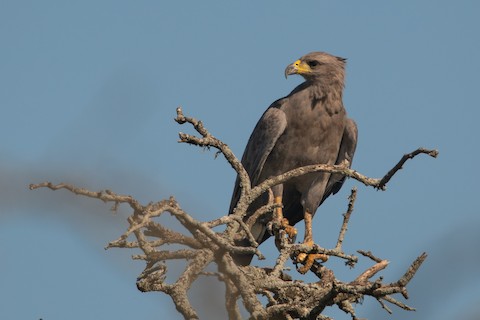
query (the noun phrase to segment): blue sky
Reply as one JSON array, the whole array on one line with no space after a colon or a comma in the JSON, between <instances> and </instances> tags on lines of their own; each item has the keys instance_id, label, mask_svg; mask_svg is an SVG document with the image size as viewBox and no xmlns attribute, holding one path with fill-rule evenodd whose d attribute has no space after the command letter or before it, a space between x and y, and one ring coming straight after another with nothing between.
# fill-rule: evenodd
<instances>
[{"instance_id":1,"label":"blue sky","mask_svg":"<svg viewBox=\"0 0 480 320\"><path fill-rule=\"evenodd\" d=\"M399 1L394 4L383 1L274 1L231 3L216 1L81 1L4 1L0 5L0 109L0 240L0 319L175 319L179 318L168 296L136 291L135 280L144 265L129 258L134 252L102 249L125 230L128 207L112 215L108 205L59 191L27 191L28 183L44 181L67 182L96 190L108 188L148 202L175 195L184 209L199 219L211 219L227 212L235 175L227 163L210 152L177 143L177 131L192 131L173 122L176 107L182 105L185 114L201 119L212 133L227 143L240 158L249 135L260 115L273 101L289 93L302 79L282 76L285 66L310 51L325 51L347 58L347 83L344 100L349 115L357 121L360 136L353 168L372 177L380 177L404 154L421 146L440 149L439 159L424 157L408 162L382 193L349 180L343 190L319 209L314 221L316 242L326 246L333 246L352 185L359 188L357 204L344 245L345 251L368 250L392 262L384 274L386 281L398 278L417 255L426 250L430 256L409 287L412 305L419 311L410 314L396 308L389 318L376 302L368 299L357 309L359 317L398 319L477 319L480 312L480 277L475 268L480 260L478 249L480 219L477 201L478 117L478 74L480 70L479 3L474 1ZM222 288L204 281L192 293L203 318L220 318L211 305L222 305ZM339 278L349 280L369 265L367 260L351 271L332 261ZM334 308L324 313L338 319L349 319ZM267 255L275 255L271 243L262 247Z\"/></svg>"}]
</instances>

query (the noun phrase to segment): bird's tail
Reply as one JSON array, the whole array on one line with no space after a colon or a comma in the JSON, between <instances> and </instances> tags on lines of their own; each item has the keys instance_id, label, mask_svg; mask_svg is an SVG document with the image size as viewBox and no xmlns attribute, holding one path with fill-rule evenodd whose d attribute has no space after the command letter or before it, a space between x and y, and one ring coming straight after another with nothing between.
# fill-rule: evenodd
<instances>
[{"instance_id":1,"label":"bird's tail","mask_svg":"<svg viewBox=\"0 0 480 320\"><path fill-rule=\"evenodd\" d=\"M255 222L250 231L255 239L259 245L266 240L270 236L266 230L266 223L260 221ZM254 254L232 254L233 259L236 264L241 266L245 266L250 264L253 258ZM236 246L246 247L250 247L251 245L250 241L246 237L240 240L234 242Z\"/></svg>"}]
</instances>

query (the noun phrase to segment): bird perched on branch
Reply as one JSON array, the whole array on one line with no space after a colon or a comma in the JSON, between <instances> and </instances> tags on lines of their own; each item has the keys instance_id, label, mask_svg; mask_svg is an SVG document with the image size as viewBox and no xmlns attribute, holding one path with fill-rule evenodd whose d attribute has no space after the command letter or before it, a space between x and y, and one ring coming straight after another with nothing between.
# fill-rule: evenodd
<instances>
[{"instance_id":1,"label":"bird perched on branch","mask_svg":"<svg viewBox=\"0 0 480 320\"><path fill-rule=\"evenodd\" d=\"M289 95L272 103L259 120L250 137L242 158L242 163L249 175L253 187L269 178L299 167L314 164L339 164L346 160L351 164L357 141L357 128L355 122L347 117L342 100L344 84L346 60L323 52L311 52L285 68L285 77L295 74L301 75L305 81L294 89ZM296 231L292 226L301 220L305 220L305 231L304 244L313 245L312 230L312 219L317 209L329 195L337 193L343 184L345 177L340 174L333 174L322 172L314 172L294 178L272 188L274 202L282 207L275 209L274 217L280 220L288 234L293 238ZM259 244L271 236L266 230L271 216L258 219L251 227L251 233ZM267 203L269 195L265 194L250 205L245 221L259 208ZM232 213L240 196L240 187L238 177L234 189L230 207ZM253 256L246 254L233 256L238 265L249 265ZM246 246L251 245L246 238L236 244Z\"/></svg>"}]
</instances>

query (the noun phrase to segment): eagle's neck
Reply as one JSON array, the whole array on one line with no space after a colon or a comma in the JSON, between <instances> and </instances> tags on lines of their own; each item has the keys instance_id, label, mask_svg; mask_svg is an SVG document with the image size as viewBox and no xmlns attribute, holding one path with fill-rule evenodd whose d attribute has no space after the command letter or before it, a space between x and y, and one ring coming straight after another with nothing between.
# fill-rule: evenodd
<instances>
[{"instance_id":1,"label":"eagle's neck","mask_svg":"<svg viewBox=\"0 0 480 320\"><path fill-rule=\"evenodd\" d=\"M313 93L315 99L319 99L327 101L342 101L343 95L344 83L343 78L330 78L328 79L317 79L317 81L313 81L309 83L311 89L312 95Z\"/></svg>"}]
</instances>

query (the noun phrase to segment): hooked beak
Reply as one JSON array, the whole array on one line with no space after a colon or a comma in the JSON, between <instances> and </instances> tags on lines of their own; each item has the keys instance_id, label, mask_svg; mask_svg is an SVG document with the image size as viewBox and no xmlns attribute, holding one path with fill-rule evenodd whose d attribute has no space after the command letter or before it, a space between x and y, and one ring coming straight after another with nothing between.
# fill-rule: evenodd
<instances>
[{"instance_id":1,"label":"hooked beak","mask_svg":"<svg viewBox=\"0 0 480 320\"><path fill-rule=\"evenodd\" d=\"M285 75L286 79L289 75L295 74L304 75L308 75L312 71L308 64L306 62L299 60L298 60L287 66L285 70Z\"/></svg>"},{"instance_id":2,"label":"hooked beak","mask_svg":"<svg viewBox=\"0 0 480 320\"><path fill-rule=\"evenodd\" d=\"M296 74L297 74L298 70L298 64L295 64L298 62L294 62L286 67L285 72L285 77L286 79L289 75Z\"/></svg>"}]
</instances>

